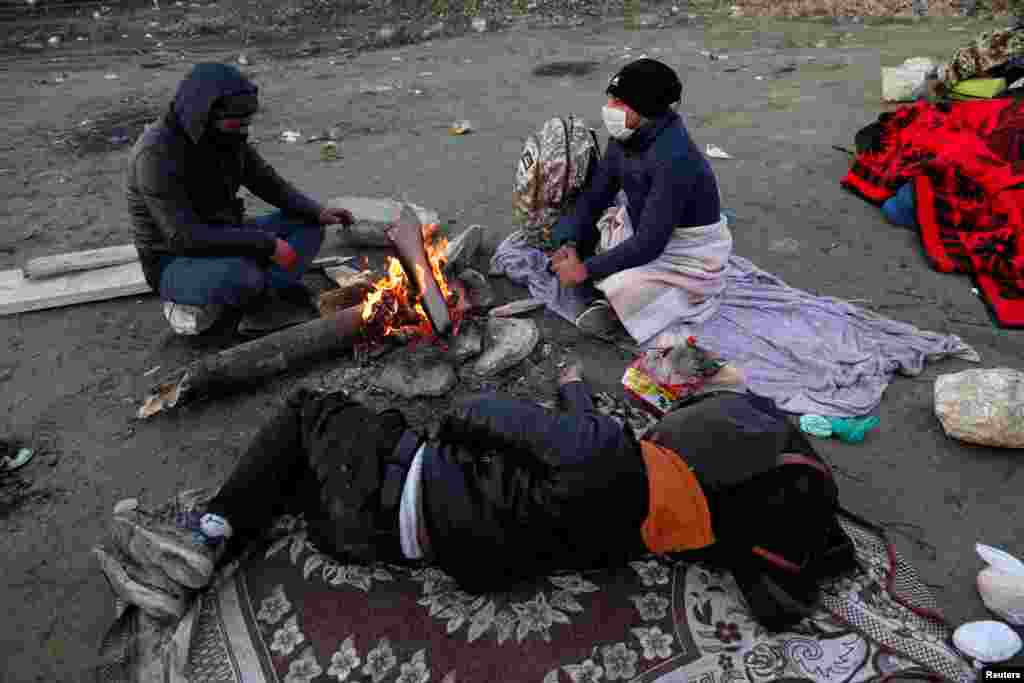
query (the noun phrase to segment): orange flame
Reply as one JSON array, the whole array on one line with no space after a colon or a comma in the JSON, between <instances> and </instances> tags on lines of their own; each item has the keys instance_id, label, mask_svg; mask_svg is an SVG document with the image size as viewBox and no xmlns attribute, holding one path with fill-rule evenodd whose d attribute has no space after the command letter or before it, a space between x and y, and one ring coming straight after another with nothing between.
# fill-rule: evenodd
<instances>
[{"instance_id":1,"label":"orange flame","mask_svg":"<svg viewBox=\"0 0 1024 683\"><path fill-rule=\"evenodd\" d=\"M414 296L411 284L398 259L388 256L388 275L373 284L373 288L363 303L362 318L367 323L371 334L386 337L401 333L413 338L433 336L434 331L418 295ZM455 304L451 290L444 275L443 270L447 262L445 257L448 241L445 237L437 236L439 224L427 224L422 226L423 245L434 277L448 305L453 324L457 325L462 312ZM417 266L416 277L421 291L425 276L421 267ZM371 324L375 320L380 321L379 326Z\"/></svg>"}]
</instances>

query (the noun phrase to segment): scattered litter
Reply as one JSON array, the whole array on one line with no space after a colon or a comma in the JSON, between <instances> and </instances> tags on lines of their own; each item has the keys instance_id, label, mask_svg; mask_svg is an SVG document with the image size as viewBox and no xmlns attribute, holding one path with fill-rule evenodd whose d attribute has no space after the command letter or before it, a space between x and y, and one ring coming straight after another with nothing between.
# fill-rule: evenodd
<instances>
[{"instance_id":1,"label":"scattered litter","mask_svg":"<svg viewBox=\"0 0 1024 683\"><path fill-rule=\"evenodd\" d=\"M964 624L953 633L953 642L956 648L965 654L983 663L997 663L1011 659L1022 647L1022 640L1008 625L995 621L977 621Z\"/></svg>"},{"instance_id":2,"label":"scattered litter","mask_svg":"<svg viewBox=\"0 0 1024 683\"><path fill-rule=\"evenodd\" d=\"M7 472L12 472L24 466L33 458L35 454L34 450L26 447L20 447L14 444L4 441L0 441L0 471Z\"/></svg>"},{"instance_id":3,"label":"scattered litter","mask_svg":"<svg viewBox=\"0 0 1024 683\"><path fill-rule=\"evenodd\" d=\"M985 606L999 617L1016 626L1024 626L1024 562L1002 550L982 544L976 544L976 551L988 566L980 572L977 578L977 587Z\"/></svg>"},{"instance_id":4,"label":"scattered litter","mask_svg":"<svg viewBox=\"0 0 1024 683\"><path fill-rule=\"evenodd\" d=\"M801 246L800 242L792 238L784 238L784 239L773 241L769 247L770 251L777 253L794 254L800 251Z\"/></svg>"},{"instance_id":5,"label":"scattered litter","mask_svg":"<svg viewBox=\"0 0 1024 683\"><path fill-rule=\"evenodd\" d=\"M245 54L241 54L237 59L238 64L244 66L249 65L249 60Z\"/></svg>"},{"instance_id":6,"label":"scattered litter","mask_svg":"<svg viewBox=\"0 0 1024 683\"><path fill-rule=\"evenodd\" d=\"M686 340L686 344L664 349L656 349L645 351L628 366L622 378L622 383L627 393L646 404L648 408L660 415L668 413L682 401L698 393L708 384L742 384L744 380L741 372L714 354L698 346L696 338L691 336Z\"/></svg>"},{"instance_id":7,"label":"scattered litter","mask_svg":"<svg viewBox=\"0 0 1024 683\"><path fill-rule=\"evenodd\" d=\"M336 161L338 159L339 153L338 155L339 148L336 142L330 141L324 143L321 149L321 159L326 162Z\"/></svg>"},{"instance_id":8,"label":"scattered litter","mask_svg":"<svg viewBox=\"0 0 1024 683\"><path fill-rule=\"evenodd\" d=\"M286 142L293 143L297 141L301 138L301 133L297 131L284 131L281 135L282 140Z\"/></svg>"},{"instance_id":9,"label":"scattered litter","mask_svg":"<svg viewBox=\"0 0 1024 683\"><path fill-rule=\"evenodd\" d=\"M472 20L471 25L475 32L482 33L486 32L488 28L488 24L486 19L482 17L477 17Z\"/></svg>"},{"instance_id":10,"label":"scattered litter","mask_svg":"<svg viewBox=\"0 0 1024 683\"><path fill-rule=\"evenodd\" d=\"M59 74L54 77L54 82L57 83L62 83L66 81L68 77L68 74L64 73L60 74Z\"/></svg>"},{"instance_id":11,"label":"scattered litter","mask_svg":"<svg viewBox=\"0 0 1024 683\"><path fill-rule=\"evenodd\" d=\"M159 371L162 366L158 365L144 373L142 377L147 377L151 376L158 371Z\"/></svg>"},{"instance_id":12,"label":"scattered litter","mask_svg":"<svg viewBox=\"0 0 1024 683\"><path fill-rule=\"evenodd\" d=\"M112 73L108 73L103 77L107 80L115 80L119 79L119 78L118 74Z\"/></svg>"},{"instance_id":13,"label":"scattered litter","mask_svg":"<svg viewBox=\"0 0 1024 683\"><path fill-rule=\"evenodd\" d=\"M453 123L449 129L450 135L466 135L474 130L472 123L467 120L460 120Z\"/></svg>"},{"instance_id":14,"label":"scattered litter","mask_svg":"<svg viewBox=\"0 0 1024 683\"><path fill-rule=\"evenodd\" d=\"M972 287L971 292L974 296L980 296L980 292L978 288L973 288Z\"/></svg>"},{"instance_id":15,"label":"scattered litter","mask_svg":"<svg viewBox=\"0 0 1024 683\"><path fill-rule=\"evenodd\" d=\"M412 93L410 94L417 95L422 95L424 91L417 89L413 89L409 91Z\"/></svg>"},{"instance_id":16,"label":"scattered litter","mask_svg":"<svg viewBox=\"0 0 1024 683\"><path fill-rule=\"evenodd\" d=\"M865 440L866 435L880 424L879 417L871 416L863 418L839 418L808 414L800 417L800 427L802 431L813 436L826 439L834 437L845 443L859 443Z\"/></svg>"},{"instance_id":17,"label":"scattered litter","mask_svg":"<svg viewBox=\"0 0 1024 683\"><path fill-rule=\"evenodd\" d=\"M719 147L711 144L708 144L706 148L706 153L709 157L719 159L732 159L733 157Z\"/></svg>"},{"instance_id":18,"label":"scattered litter","mask_svg":"<svg viewBox=\"0 0 1024 683\"><path fill-rule=\"evenodd\" d=\"M737 215L735 211L731 209L727 208L722 208L721 213L725 216L731 221L737 221Z\"/></svg>"},{"instance_id":19,"label":"scattered litter","mask_svg":"<svg viewBox=\"0 0 1024 683\"><path fill-rule=\"evenodd\" d=\"M48 44L52 46L56 46L60 44L61 40L60 36L52 36L47 40Z\"/></svg>"},{"instance_id":20,"label":"scattered litter","mask_svg":"<svg viewBox=\"0 0 1024 683\"><path fill-rule=\"evenodd\" d=\"M755 80L764 80L764 76L762 76L758 75L760 76L755 76Z\"/></svg>"},{"instance_id":21,"label":"scattered litter","mask_svg":"<svg viewBox=\"0 0 1024 683\"><path fill-rule=\"evenodd\" d=\"M422 72L418 74L421 77L429 77L434 75L433 72Z\"/></svg>"},{"instance_id":22,"label":"scattered litter","mask_svg":"<svg viewBox=\"0 0 1024 683\"><path fill-rule=\"evenodd\" d=\"M148 39L152 39L153 37L153 35L149 33L147 33L143 36Z\"/></svg>"},{"instance_id":23,"label":"scattered litter","mask_svg":"<svg viewBox=\"0 0 1024 683\"><path fill-rule=\"evenodd\" d=\"M1024 421L1020 418L1024 410L1024 372L1008 368L974 369L939 376L935 382L934 394L935 412L947 436L970 443L988 446L1011 448L1024 448Z\"/></svg>"},{"instance_id":24,"label":"scattered litter","mask_svg":"<svg viewBox=\"0 0 1024 683\"><path fill-rule=\"evenodd\" d=\"M401 57L395 56L391 58L393 62L399 62L403 61Z\"/></svg>"}]
</instances>

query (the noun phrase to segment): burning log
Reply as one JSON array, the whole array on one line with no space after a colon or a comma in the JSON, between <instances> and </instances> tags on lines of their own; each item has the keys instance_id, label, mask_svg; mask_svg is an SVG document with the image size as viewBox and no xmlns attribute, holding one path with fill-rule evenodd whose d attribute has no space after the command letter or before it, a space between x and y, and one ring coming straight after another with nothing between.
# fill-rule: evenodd
<instances>
[{"instance_id":1,"label":"burning log","mask_svg":"<svg viewBox=\"0 0 1024 683\"><path fill-rule=\"evenodd\" d=\"M282 330L212 355L196 360L183 369L176 380L161 384L155 388L138 412L138 417L144 419L206 394L225 391L252 384L287 371L300 363L309 361L352 346L365 328L362 304L342 310L333 317L319 319Z\"/></svg>"},{"instance_id":2,"label":"burning log","mask_svg":"<svg viewBox=\"0 0 1024 683\"><path fill-rule=\"evenodd\" d=\"M415 285L435 334L440 337L446 337L452 330L453 325L448 306L448 299L452 294L446 288L442 262L429 259L424 244L423 226L414 210L407 204L403 204L398 220L386 233L398 252L398 259L404 272L408 275Z\"/></svg>"}]
</instances>

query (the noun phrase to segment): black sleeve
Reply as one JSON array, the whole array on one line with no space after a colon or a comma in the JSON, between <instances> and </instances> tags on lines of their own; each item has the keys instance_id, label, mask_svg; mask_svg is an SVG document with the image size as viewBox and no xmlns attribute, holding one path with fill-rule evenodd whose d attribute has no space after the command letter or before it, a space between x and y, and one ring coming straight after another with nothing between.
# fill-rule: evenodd
<instances>
[{"instance_id":1,"label":"black sleeve","mask_svg":"<svg viewBox=\"0 0 1024 683\"><path fill-rule=\"evenodd\" d=\"M276 241L274 236L258 229L210 224L203 221L195 211L186 190L183 170L179 164L155 148L142 152L136 161L138 187L148 209L174 252L179 255L246 255L268 259L274 252Z\"/></svg>"},{"instance_id":2,"label":"black sleeve","mask_svg":"<svg viewBox=\"0 0 1024 683\"><path fill-rule=\"evenodd\" d=\"M280 209L311 219L317 219L322 209L318 203L300 192L277 173L250 144L245 147L243 185L259 198Z\"/></svg>"}]
</instances>

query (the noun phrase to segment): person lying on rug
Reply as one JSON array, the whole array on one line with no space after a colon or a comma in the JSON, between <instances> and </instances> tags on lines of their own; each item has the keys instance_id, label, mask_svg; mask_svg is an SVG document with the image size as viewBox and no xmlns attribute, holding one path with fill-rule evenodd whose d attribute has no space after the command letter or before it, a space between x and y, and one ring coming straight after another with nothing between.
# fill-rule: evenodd
<instances>
[{"instance_id":1,"label":"person lying on rug","mask_svg":"<svg viewBox=\"0 0 1024 683\"><path fill-rule=\"evenodd\" d=\"M629 63L610 80L602 115L611 138L590 184L582 192L573 213L562 217L552 229L558 249L551 258L551 267L564 287L576 287L591 303L575 320L580 330L598 336L613 336L624 329L641 344L672 323L704 321L717 310L718 295L724 287L726 267L732 248L732 235L721 213L718 185L710 165L694 143L674 106L681 100L682 85L675 71L660 61L645 58Z\"/></svg>"},{"instance_id":2,"label":"person lying on rug","mask_svg":"<svg viewBox=\"0 0 1024 683\"><path fill-rule=\"evenodd\" d=\"M220 563L263 535L281 513L304 514L310 540L322 552L356 563L434 562L469 592L501 591L520 581L562 570L618 566L645 554L707 550L734 573L755 612L768 626L784 624L759 596L770 569L754 546L789 566L801 567L823 535L816 526L834 524L835 487L823 462L806 439L769 400L746 393L714 390L714 378L702 400L667 416L638 443L631 429L596 410L578 364L571 364L559 378L560 413L527 401L492 394L459 401L431 439L410 429L398 409L376 413L341 392L328 394L299 389L258 433L206 510L172 526L156 520L129 503L116 505L111 534L115 551L96 551L117 595L158 617L180 617L187 609L189 589L203 589ZM772 585L807 596L817 584L802 585L785 572Z\"/></svg>"},{"instance_id":3,"label":"person lying on rug","mask_svg":"<svg viewBox=\"0 0 1024 683\"><path fill-rule=\"evenodd\" d=\"M239 326L240 333L259 334L314 318L318 314L300 277L316 256L324 238L323 226L333 224L351 225L354 217L345 209L326 208L282 179L247 140L250 123L258 108L258 88L231 65L207 63L196 65L182 81L166 115L146 129L135 145L127 175L127 197L134 230L134 239L146 280L164 303L164 313L176 333L197 334L212 326L229 308L246 312ZM252 220L245 220L243 201L236 196L242 186L281 210Z\"/></svg>"}]
</instances>

